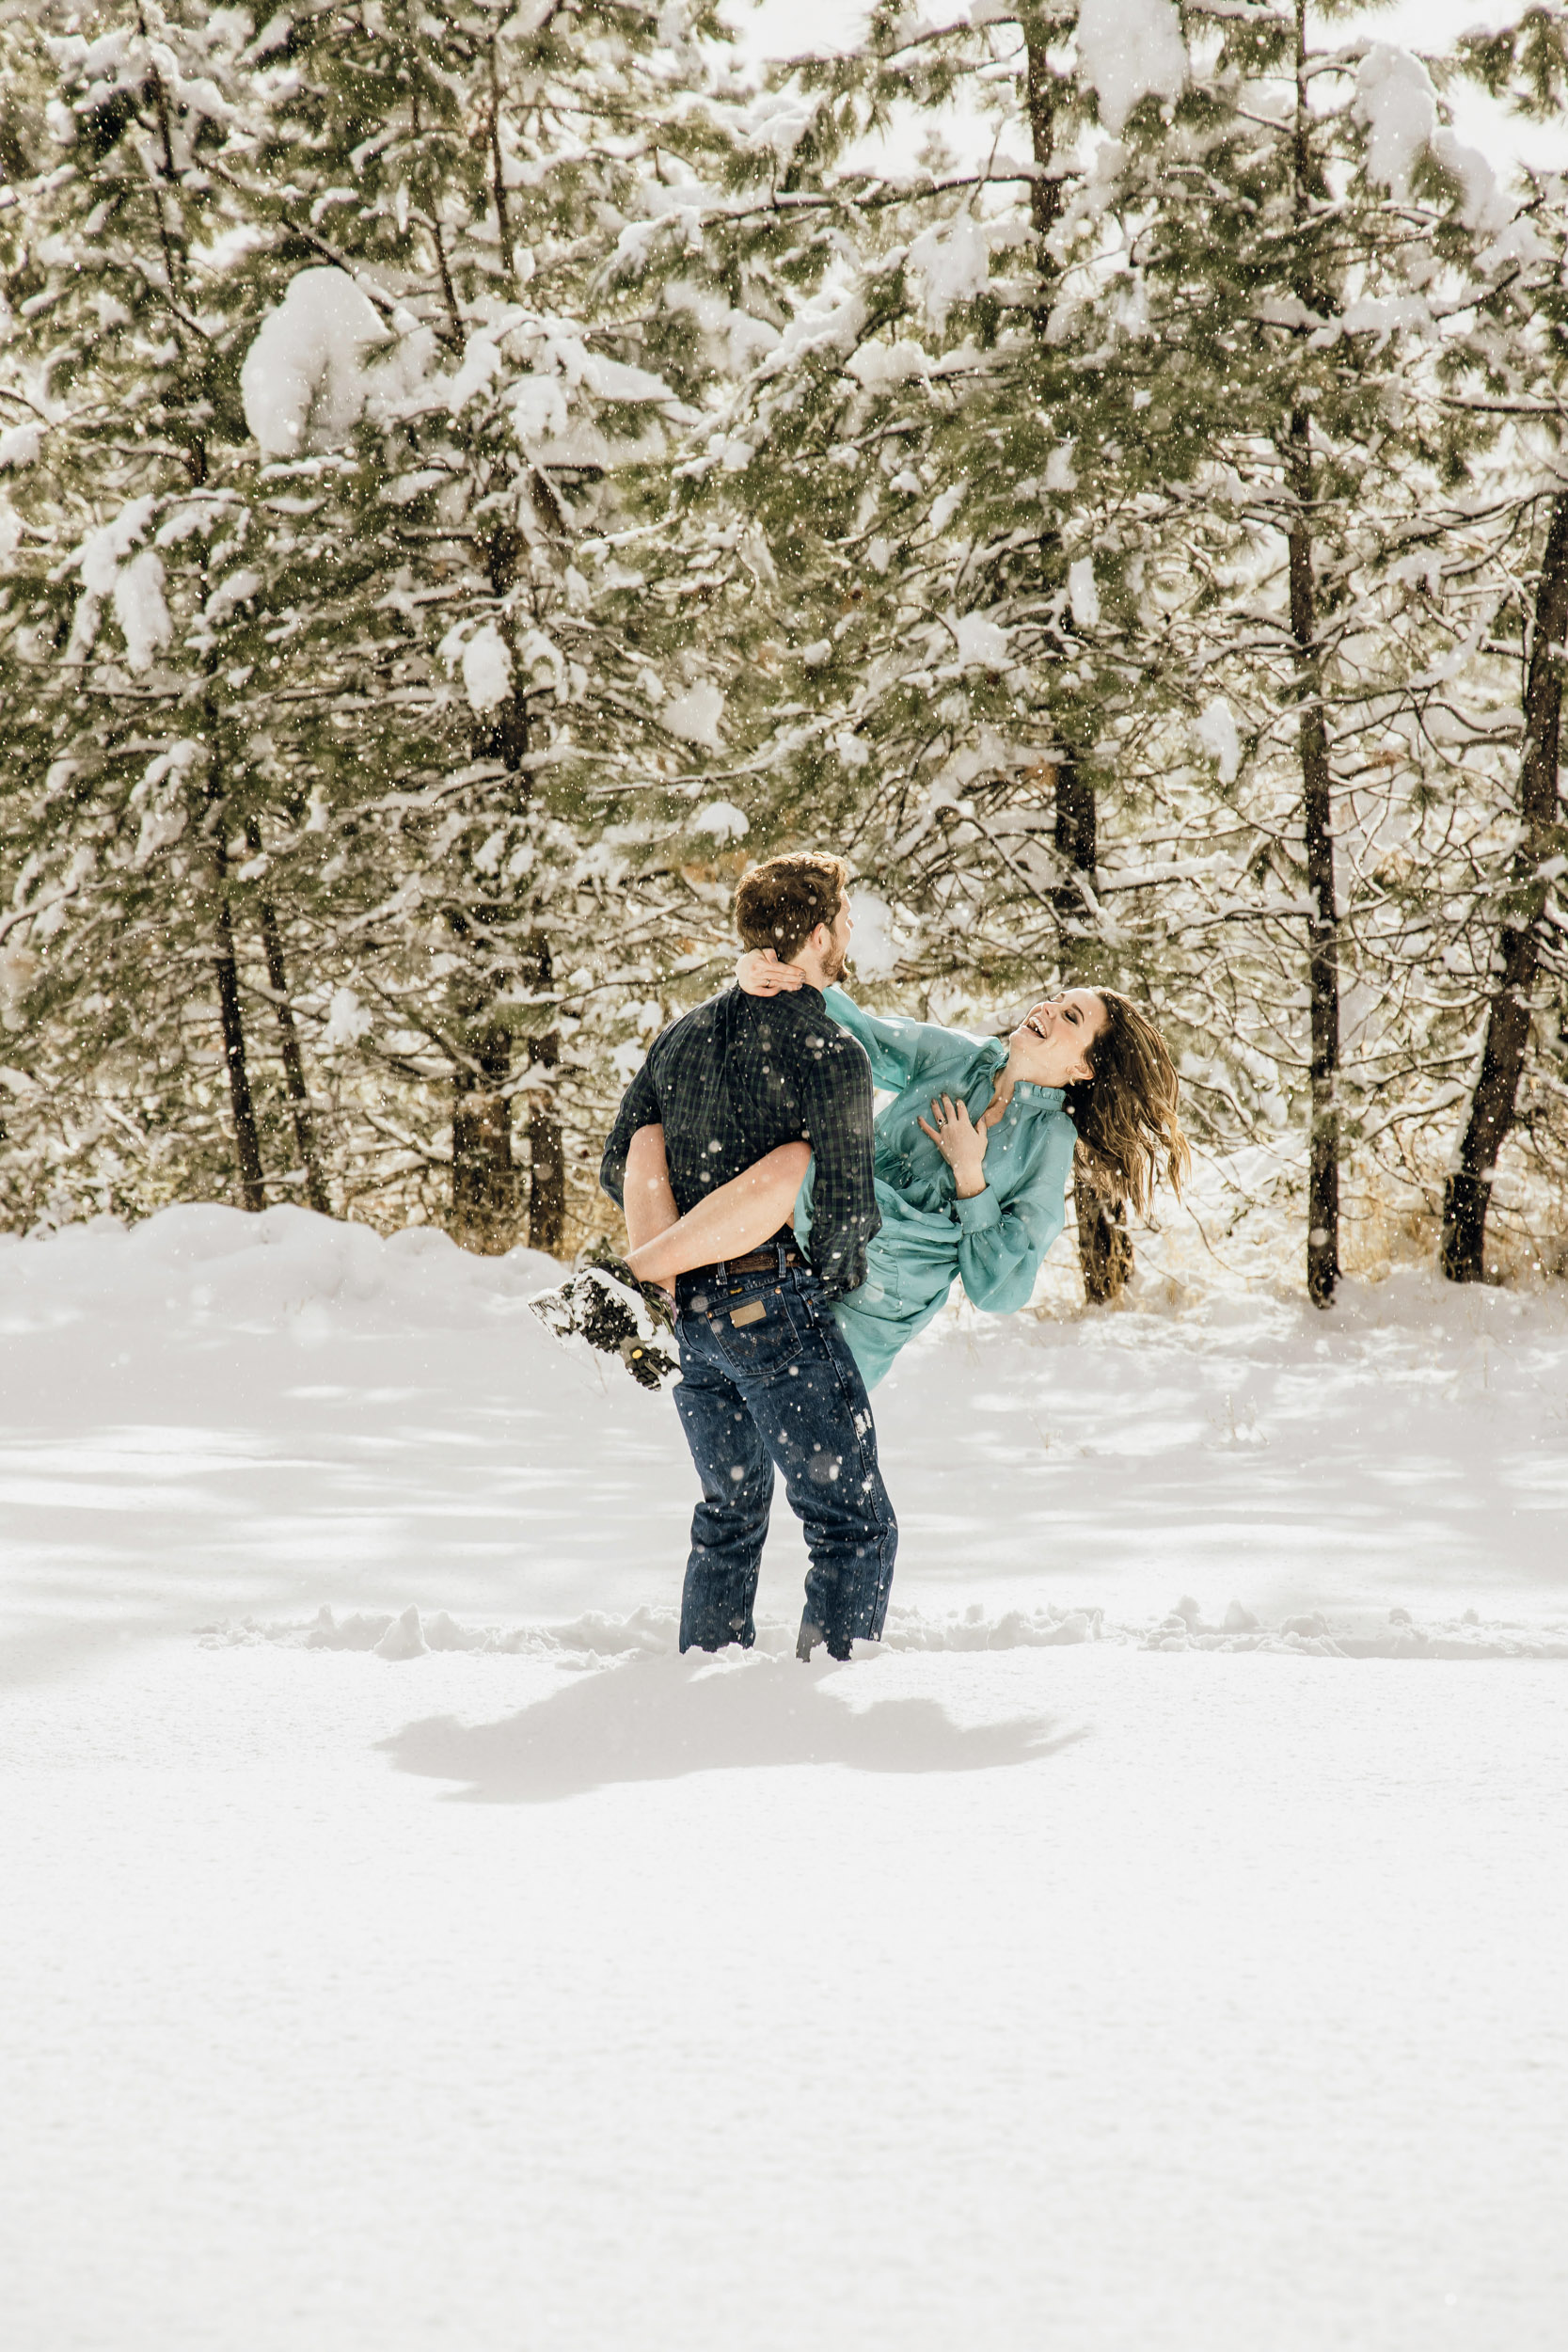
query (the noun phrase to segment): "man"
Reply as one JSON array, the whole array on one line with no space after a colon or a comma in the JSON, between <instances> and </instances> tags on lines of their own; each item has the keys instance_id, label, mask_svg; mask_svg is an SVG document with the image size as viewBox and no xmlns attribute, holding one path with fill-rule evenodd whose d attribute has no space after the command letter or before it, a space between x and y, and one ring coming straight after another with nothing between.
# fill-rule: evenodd
<instances>
[{"instance_id":1,"label":"man","mask_svg":"<svg viewBox=\"0 0 1568 2352\"><path fill-rule=\"evenodd\" d=\"M855 1638L880 1638L896 1548L896 1525L878 1465L875 1427L863 1380L828 1305L863 1280L866 1245L879 1225L873 1183L872 1084L864 1051L827 1015L820 992L843 974L851 925L842 860L802 853L772 859L745 875L736 893L736 925L747 946L770 946L807 976L796 994L760 1000L732 986L662 1032L624 1099L604 1155L600 1182L618 1204L626 1201L630 1161L633 1218L642 1224L646 1172L667 1163L672 1205L680 1216L783 1143L809 1141L816 1168L809 1259L786 1225L763 1248L677 1278L676 1322L682 1376L674 1399L702 1484L683 1595L680 1649L754 1643L753 1606L777 1466L812 1554L797 1655L808 1660L819 1642L843 1660Z\"/></svg>"}]
</instances>

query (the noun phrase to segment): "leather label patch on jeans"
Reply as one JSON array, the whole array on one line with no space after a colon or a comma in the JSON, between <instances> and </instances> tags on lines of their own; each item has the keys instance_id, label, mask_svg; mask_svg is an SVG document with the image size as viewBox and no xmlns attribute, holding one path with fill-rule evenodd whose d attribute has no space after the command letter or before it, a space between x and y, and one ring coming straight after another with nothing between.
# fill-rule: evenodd
<instances>
[{"instance_id":1,"label":"leather label patch on jeans","mask_svg":"<svg viewBox=\"0 0 1568 2352\"><path fill-rule=\"evenodd\" d=\"M740 1308L732 1311L730 1318L733 1327L743 1327L766 1318L767 1310L765 1301L758 1299L748 1303Z\"/></svg>"}]
</instances>

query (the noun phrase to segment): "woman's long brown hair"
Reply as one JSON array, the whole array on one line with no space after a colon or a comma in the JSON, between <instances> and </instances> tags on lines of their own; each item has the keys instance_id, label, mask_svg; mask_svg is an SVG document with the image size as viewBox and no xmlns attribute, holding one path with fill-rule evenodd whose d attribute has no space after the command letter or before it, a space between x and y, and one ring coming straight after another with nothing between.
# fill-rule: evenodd
<instances>
[{"instance_id":1,"label":"woman's long brown hair","mask_svg":"<svg viewBox=\"0 0 1568 2352\"><path fill-rule=\"evenodd\" d=\"M1180 1081L1170 1055L1157 1030L1139 1008L1118 991L1094 988L1105 1009L1105 1025L1085 1050L1092 1078L1066 1088L1063 1104L1077 1131L1084 1172L1094 1188L1115 1207L1129 1203L1142 1216L1148 1215L1156 1179L1163 1175L1179 1195L1190 1164L1189 1149L1179 1120Z\"/></svg>"}]
</instances>

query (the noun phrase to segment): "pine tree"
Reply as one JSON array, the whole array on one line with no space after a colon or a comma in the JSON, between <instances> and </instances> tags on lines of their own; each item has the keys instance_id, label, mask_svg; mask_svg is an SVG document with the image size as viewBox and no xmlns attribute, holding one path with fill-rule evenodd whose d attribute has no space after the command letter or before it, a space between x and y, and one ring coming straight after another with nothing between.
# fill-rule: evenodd
<instances>
[{"instance_id":1,"label":"pine tree","mask_svg":"<svg viewBox=\"0 0 1568 2352\"><path fill-rule=\"evenodd\" d=\"M244 23L235 13L156 7L100 8L87 36L73 30L17 40L12 156L21 200L7 217L7 299L17 320L4 358L29 468L18 481L8 568L8 852L19 872L12 915L31 966L34 1152L24 1188L68 1173L103 1205L137 1207L218 1179L222 1148L210 1083L214 1058L224 1067L242 1200L262 1205L262 1131L237 955L235 872L258 817L244 686L257 663L256 573L243 558L256 515L244 465L237 466L236 337L245 282L212 262L240 225L220 183L220 157L254 135L241 67Z\"/></svg>"},{"instance_id":2,"label":"pine tree","mask_svg":"<svg viewBox=\"0 0 1568 2352\"><path fill-rule=\"evenodd\" d=\"M1568 489L1563 486L1560 416L1562 278L1568 226L1558 182L1542 174L1534 179L1531 200L1500 258L1518 265L1499 281L1457 355L1452 397L1490 420L1524 423L1533 446L1517 453L1524 481L1513 507L1536 543L1524 579L1531 585L1512 602L1521 637L1522 740L1513 838L1496 861L1488 897L1494 924L1480 1065L1444 1192L1440 1263L1449 1279L1483 1279L1487 1223L1501 1152L1516 1131L1534 1031L1558 1067L1544 1058L1523 1122L1525 1137L1560 1183L1568 1131L1568 959L1561 941L1568 923L1560 882L1568 861L1568 832L1560 774L1563 647L1568 639ZM1568 101L1568 17L1557 7L1532 7L1513 24L1465 37L1460 46L1465 66L1526 119L1559 119Z\"/></svg>"},{"instance_id":3,"label":"pine tree","mask_svg":"<svg viewBox=\"0 0 1568 2352\"><path fill-rule=\"evenodd\" d=\"M606 1092L601 1056L645 1018L657 956L606 983L583 958L620 919L603 778L685 748L681 678L660 685L686 631L661 629L595 523L636 523L637 469L655 478L682 404L633 354L652 340L689 373L689 336L678 308L634 310L606 268L620 237L642 217L644 182L673 165L663 126L685 115L691 149L724 145L690 95L694 48L663 48L612 8L554 11L543 26L483 5L432 11L373 6L273 23L246 47L238 19L117 12L98 41L56 40L51 116L83 161L37 172L10 286L30 325L11 353L16 380L47 382L54 423L13 562L34 694L32 734L12 741L31 785L8 803L18 868L42 832L25 888L72 911L31 1005L55 1107L125 1091L93 1024L106 930L122 970L117 1037L170 1041L146 1117L166 1131L166 1181L198 1185L186 1067L194 931L211 937L243 1199L258 1205L274 1104L254 1108L255 1011L272 1000L285 1099L308 1198L322 1197L302 1021L328 1074L340 1198L397 1214L448 1168L457 1226L488 1247L515 1232L512 1098L528 1100L533 1240L560 1244L567 1175L558 1097L583 1073L596 1121ZM570 988L604 1000L589 1077ZM453 1149L430 1137L430 1090L451 1089ZM102 608L133 592L143 587L135 645ZM69 760L78 806L65 824L54 801ZM93 888L55 880L93 855ZM64 1155L88 1176L79 1122ZM125 449L128 415L158 432ZM309 985L289 998L285 948ZM73 590L86 560L100 589ZM170 723L150 747L150 708Z\"/></svg>"},{"instance_id":4,"label":"pine tree","mask_svg":"<svg viewBox=\"0 0 1568 2352\"><path fill-rule=\"evenodd\" d=\"M277 108L270 185L291 160L285 202L296 222L352 182L357 200L333 230L335 262L379 292L390 313L403 398L371 393L338 530L365 563L362 582L332 622L375 690L353 726L359 770L383 781L374 804L349 816L357 838L323 918L323 952L352 992L401 1025L405 1072L422 1095L444 1059L452 1089L452 1216L483 1247L514 1232L513 1101L527 1101L531 1240L558 1248L567 1220L567 1133L575 1113L596 1124L606 1094L600 1055L654 977L601 944L624 929L610 781L680 739L679 631L661 631L611 543L636 521L688 409L650 358L681 373L686 342L677 312L628 302L612 265L619 245L641 230L650 189L725 143L691 88L703 74L692 39L660 50L653 25L598 7L552 11L541 24L480 6L362 12L353 24L289 34L290 98ZM384 1130L432 1162L417 1095ZM692 11L694 32L714 32L705 8ZM400 919L385 926L372 909L392 902Z\"/></svg>"},{"instance_id":5,"label":"pine tree","mask_svg":"<svg viewBox=\"0 0 1568 2352\"><path fill-rule=\"evenodd\" d=\"M1243 780L1242 834L1254 883L1277 876L1289 895L1227 934L1230 987L1252 966L1251 1009L1231 1015L1241 1053L1262 1054L1293 1094L1297 1012L1268 945L1268 924L1298 914L1307 918L1305 1060L1309 1102L1307 1292L1320 1306L1331 1301L1340 1270L1340 1163L1379 1091L1409 1074L1411 1041L1390 1019L1386 882L1355 874L1337 836L1348 823L1370 868L1408 825L1411 785L1402 722L1421 709L1420 616L1405 593L1413 564L1441 576L1439 498L1458 464L1452 421L1424 392L1424 342L1440 333L1428 294L1437 295L1441 241L1506 215L1482 161L1449 151L1457 172L1432 156L1439 120L1418 61L1376 45L1318 47L1306 0L1290 13L1245 9L1218 21L1168 135L1150 133L1131 165L1148 217L1139 242L1166 397L1210 418L1211 501L1185 516L1191 593L1182 620L1190 675L1228 691L1194 718L1221 767ZM1347 981L1383 1034L1367 1041L1347 1105L1342 1010ZM1389 786L1380 797L1366 755L1370 733L1388 745ZM1295 782L1284 797L1281 755L1290 738Z\"/></svg>"},{"instance_id":6,"label":"pine tree","mask_svg":"<svg viewBox=\"0 0 1568 2352\"><path fill-rule=\"evenodd\" d=\"M847 848L863 876L862 975L923 983L937 1013L997 1010L1053 980L1098 977L1159 989L1159 957L1112 918L1098 889L1102 795L1126 831L1139 824L1136 755L1164 698L1161 618L1141 609L1137 590L1158 485L1191 469L1203 444L1190 419L1166 411L1148 429L1155 358L1139 334L1136 290L1106 262L1117 240L1107 190L1075 151L1094 100L1056 48L1070 13L1025 8L937 31L879 10L863 56L809 61L780 76L769 120L782 150L766 252L784 338L756 366L687 471L702 485L695 511L726 515L736 546L760 526L768 556L772 638L735 681L737 720L752 746L758 847L806 837ZM966 167L933 147L914 180L868 169L856 153L898 100L940 109L975 85L995 119L989 158ZM1080 1189L1080 1230L1088 1295L1111 1296L1125 1279L1131 1246L1093 1196Z\"/></svg>"}]
</instances>

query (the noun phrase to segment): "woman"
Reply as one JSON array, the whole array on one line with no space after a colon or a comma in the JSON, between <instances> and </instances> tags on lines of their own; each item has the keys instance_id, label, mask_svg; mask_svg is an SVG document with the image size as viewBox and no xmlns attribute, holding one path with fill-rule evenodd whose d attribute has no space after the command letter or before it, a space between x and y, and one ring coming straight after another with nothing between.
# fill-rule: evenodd
<instances>
[{"instance_id":1,"label":"woman","mask_svg":"<svg viewBox=\"0 0 1568 2352\"><path fill-rule=\"evenodd\" d=\"M894 1095L875 1120L875 1178L882 1229L870 1244L864 1285L834 1304L833 1311L870 1389L942 1308L958 1276L974 1305L990 1311L1012 1312L1028 1302L1042 1258L1065 1224L1065 1189L1077 1147L1090 1181L1107 1202L1146 1213L1158 1174L1179 1190L1189 1157L1178 1119L1179 1082L1167 1050L1148 1018L1117 991L1076 988L1036 1005L1006 1041L866 1012L834 985L823 992L826 1009L866 1050L876 1088ZM784 1145L630 1254L626 1263L641 1280L669 1285L678 1273L753 1249L791 1218L802 1243L810 1232L811 1153L803 1142ZM745 993L767 997L803 985L803 975L763 949L740 956L736 977Z\"/></svg>"}]
</instances>

